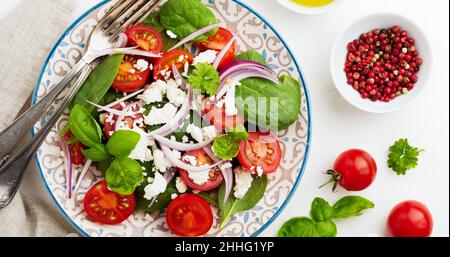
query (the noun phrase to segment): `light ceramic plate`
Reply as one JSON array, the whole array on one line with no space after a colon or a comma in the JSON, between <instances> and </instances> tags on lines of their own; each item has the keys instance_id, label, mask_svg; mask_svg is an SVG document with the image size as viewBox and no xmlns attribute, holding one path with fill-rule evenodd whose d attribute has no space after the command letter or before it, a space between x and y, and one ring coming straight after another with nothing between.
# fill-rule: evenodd
<instances>
[{"instance_id":1,"label":"light ceramic plate","mask_svg":"<svg viewBox=\"0 0 450 257\"><path fill-rule=\"evenodd\" d=\"M302 107L298 122L289 129L280 133L284 158L279 171L271 175L266 195L256 207L249 211L236 215L224 229L218 230L216 225L219 218L217 209L214 210L215 216L215 226L206 236L237 236L246 237L259 235L280 213L288 203L299 183L308 158L311 128L310 106L307 88L297 62L285 43L264 19L244 4L234 0L203 0L213 11L222 24L238 35L238 41L239 51L256 50L265 56L273 69L280 74L290 74L300 81L302 88ZM94 223L88 220L83 210L82 202L85 192L97 181L102 179L101 173L92 168L76 196L76 202L72 200L66 200L65 173L63 166L63 160L58 142L59 138L58 133L67 122L67 115L61 119L43 144L36 156L36 162L49 193L60 210L67 220L84 236L143 236L147 237L164 236L172 236L166 224L163 214L153 216L154 220L145 219L143 213L139 212L132 216L122 224L114 226L106 226ZM33 98L33 104L44 96L50 87L60 80L82 55L88 36L97 22L104 14L110 3L105 1L90 10L76 21L61 38L52 51L44 67ZM34 128L34 132L38 130L41 125L39 124Z\"/></svg>"},{"instance_id":2,"label":"light ceramic plate","mask_svg":"<svg viewBox=\"0 0 450 257\"><path fill-rule=\"evenodd\" d=\"M426 85L431 69L432 57L431 50L425 34L414 22L404 17L394 14L377 14L360 19L354 23L347 29L343 33L336 41L333 48L330 63L331 72L334 84L341 95L348 102L355 107L361 110L372 113L381 114L396 112L406 107L414 101ZM394 100L388 103L380 102L373 102L367 99L363 99L358 92L352 86L348 85L346 76L344 69L347 52L347 44L357 38L363 33L378 28L388 28L399 24L405 30L415 39L417 48L424 62L418 74L419 78L413 89L407 94L399 96Z\"/></svg>"}]
</instances>

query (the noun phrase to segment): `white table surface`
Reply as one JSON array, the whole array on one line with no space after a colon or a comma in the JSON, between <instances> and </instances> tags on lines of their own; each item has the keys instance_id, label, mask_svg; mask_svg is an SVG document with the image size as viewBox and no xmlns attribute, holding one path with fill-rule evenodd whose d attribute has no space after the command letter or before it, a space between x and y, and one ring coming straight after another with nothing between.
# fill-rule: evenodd
<instances>
[{"instance_id":1,"label":"white table surface","mask_svg":"<svg viewBox=\"0 0 450 257\"><path fill-rule=\"evenodd\" d=\"M433 236L449 236L449 46L449 1L445 0L422 1L418 0L347 0L345 4L333 12L322 16L305 16L291 12L279 5L276 0L242 0L262 14L280 32L299 60L309 86L312 102L313 134L310 158L305 174L295 195L287 207L278 218L262 235L267 236L274 236L282 224L291 217L308 215L312 200L318 195L332 202L347 194L342 188L334 195L329 188L319 191L318 187L325 179L321 172L331 167L335 159L342 151L356 147L366 149L376 158L379 167L377 179L369 189L355 194L366 197L376 203L376 208L359 217L337 222L339 236L384 236L386 219L389 212L400 201L414 199L425 203L431 211L434 219L434 227ZM381 12L391 12L404 15L412 19L424 29L431 44L433 55L432 73L426 88L414 103L406 109L396 113L387 115L375 115L362 112L354 108L344 101L335 89L330 78L329 65L330 53L333 42L342 31L354 21L366 15ZM403 137L409 138L412 144L427 149L420 157L420 166L405 176L397 176L386 165L388 147L396 140ZM43 188L39 175L35 168L31 167L26 177L23 187L31 190L46 202L51 200ZM79 3L73 15L73 20L100 0L73 0ZM16 4L17 0L1 0L0 5L0 17Z\"/></svg>"}]
</instances>

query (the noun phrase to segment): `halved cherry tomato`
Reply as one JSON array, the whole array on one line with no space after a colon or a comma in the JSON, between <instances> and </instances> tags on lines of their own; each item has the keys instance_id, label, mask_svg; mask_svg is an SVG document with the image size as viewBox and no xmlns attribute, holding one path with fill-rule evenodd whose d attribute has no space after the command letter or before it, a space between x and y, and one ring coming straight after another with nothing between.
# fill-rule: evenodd
<instances>
[{"instance_id":1,"label":"halved cherry tomato","mask_svg":"<svg viewBox=\"0 0 450 257\"><path fill-rule=\"evenodd\" d=\"M223 175L219 168L215 168L209 172L209 180L205 184L201 185L196 184L189 176L189 173L185 170L179 168L180 175L185 184L190 188L194 190L203 191L208 191L214 189L218 187L223 183L224 179ZM209 165L215 162L206 154L204 150L200 149L200 150L191 151L185 154L182 159L187 156L194 158L197 162L197 166L208 164Z\"/></svg>"},{"instance_id":2,"label":"halved cherry tomato","mask_svg":"<svg viewBox=\"0 0 450 257\"><path fill-rule=\"evenodd\" d=\"M432 216L430 212L426 206L419 202L415 201L407 201L397 205L391 212L388 219L388 230L392 236L397 237L428 237L431 235L433 228L433 221Z\"/></svg>"},{"instance_id":3,"label":"halved cherry tomato","mask_svg":"<svg viewBox=\"0 0 450 257\"><path fill-rule=\"evenodd\" d=\"M108 140L115 131L116 125L117 120L119 117L110 113L106 113L104 117L103 123L104 125L104 132L106 136ZM122 121L124 125L131 129L133 129L136 120L143 119L143 114L138 112L134 117L129 116L125 117ZM124 108L120 105L118 104L114 106L111 108L120 111ZM137 107L132 108L132 110L137 112L139 109L138 105ZM125 106L127 106L131 104L129 102L125 102ZM144 126L143 122L142 124L142 128Z\"/></svg>"},{"instance_id":4,"label":"halved cherry tomato","mask_svg":"<svg viewBox=\"0 0 450 257\"><path fill-rule=\"evenodd\" d=\"M211 228L213 224L213 214L210 205L200 196L193 194L185 194L174 199L169 205L166 212L166 221L171 231L178 236L185 236L190 237L201 236L207 233Z\"/></svg>"},{"instance_id":5,"label":"halved cherry tomato","mask_svg":"<svg viewBox=\"0 0 450 257\"><path fill-rule=\"evenodd\" d=\"M225 107L219 109L215 104L210 98L207 98L203 103L204 117L209 120L211 124L215 126L216 128L221 130L225 130L228 128L233 128L237 126L238 125L243 125L245 122L244 118L239 115L233 116L227 116L225 111Z\"/></svg>"},{"instance_id":6,"label":"halved cherry tomato","mask_svg":"<svg viewBox=\"0 0 450 257\"><path fill-rule=\"evenodd\" d=\"M144 87L147 82L150 75L150 69L143 71L138 70L135 65L140 58L134 56L126 55L122 61L121 65L119 69L119 72L114 81L112 85L112 88L120 92L130 93L138 90Z\"/></svg>"},{"instance_id":7,"label":"halved cherry tomato","mask_svg":"<svg viewBox=\"0 0 450 257\"><path fill-rule=\"evenodd\" d=\"M153 53L157 54L161 53L163 47L163 43L162 38L160 33L154 29L148 26L139 24L130 28L126 33L129 39L128 46L139 46L143 50Z\"/></svg>"},{"instance_id":8,"label":"halved cherry tomato","mask_svg":"<svg viewBox=\"0 0 450 257\"><path fill-rule=\"evenodd\" d=\"M127 219L134 212L136 204L134 195L126 196L118 194L109 190L108 190L106 181L101 181L92 187L87 193L84 199L84 208L89 218L102 224L113 225L121 223Z\"/></svg>"},{"instance_id":9,"label":"halved cherry tomato","mask_svg":"<svg viewBox=\"0 0 450 257\"><path fill-rule=\"evenodd\" d=\"M215 35L211 36L205 41L200 43L196 43L197 47L204 51L209 49L210 50L220 51L225 48L225 47L233 37L233 34L228 30L224 28L220 27L218 31ZM219 70L225 67L233 61L235 57L236 45L235 41L227 52L221 62L218 68Z\"/></svg>"},{"instance_id":10,"label":"halved cherry tomato","mask_svg":"<svg viewBox=\"0 0 450 257\"><path fill-rule=\"evenodd\" d=\"M253 132L249 132L249 140L240 142L240 151L238 155L238 159L241 164L244 168L248 170L256 173L259 168L263 169L263 174L267 174L272 173L276 171L280 165L281 161L281 148L277 138L273 135L269 133Z\"/></svg>"},{"instance_id":11,"label":"halved cherry tomato","mask_svg":"<svg viewBox=\"0 0 450 257\"><path fill-rule=\"evenodd\" d=\"M175 64L178 70L181 72L185 69L184 68L186 62L191 63L193 62L194 57L190 52L183 50L176 49L165 53L161 58L156 61L154 68L154 75L153 75L155 80L164 79L164 75L160 73L167 71L172 71L172 64Z\"/></svg>"},{"instance_id":12,"label":"halved cherry tomato","mask_svg":"<svg viewBox=\"0 0 450 257\"><path fill-rule=\"evenodd\" d=\"M82 150L86 148L81 142L77 142L73 144L70 144L69 146L70 152L72 163L72 164L77 165L81 165L85 163L86 159L82 151ZM73 139L74 137L73 133L70 131L68 131L64 136L65 139L68 140Z\"/></svg>"}]
</instances>

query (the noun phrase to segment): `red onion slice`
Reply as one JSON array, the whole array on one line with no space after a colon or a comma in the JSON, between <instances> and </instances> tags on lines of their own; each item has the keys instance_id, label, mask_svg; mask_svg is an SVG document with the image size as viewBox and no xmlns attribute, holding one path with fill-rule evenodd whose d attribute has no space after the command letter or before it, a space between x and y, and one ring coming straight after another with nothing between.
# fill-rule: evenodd
<instances>
[{"instance_id":1,"label":"red onion slice","mask_svg":"<svg viewBox=\"0 0 450 257\"><path fill-rule=\"evenodd\" d=\"M161 58L161 54L157 54L151 53L147 51L136 49L139 47L135 46L137 47L123 48L113 48L94 52L90 54L84 56L85 61L89 63L98 58L104 56L122 54L141 56L145 57L154 58Z\"/></svg>"},{"instance_id":2,"label":"red onion slice","mask_svg":"<svg viewBox=\"0 0 450 257\"><path fill-rule=\"evenodd\" d=\"M232 63L223 69L220 73L220 79L222 80L232 73L243 69L256 69L266 71L273 74L275 78L276 77L277 77L276 73L271 69L264 65L253 61L237 61Z\"/></svg>"},{"instance_id":3,"label":"red onion slice","mask_svg":"<svg viewBox=\"0 0 450 257\"><path fill-rule=\"evenodd\" d=\"M117 100L116 101L109 104L103 107L107 108L111 108L118 104L124 103L126 101L144 92L145 90L146 89L142 89L130 94L129 94L125 96L124 97Z\"/></svg>"},{"instance_id":4,"label":"red onion slice","mask_svg":"<svg viewBox=\"0 0 450 257\"><path fill-rule=\"evenodd\" d=\"M233 45L236 39L236 36L233 36L233 37L227 44L219 53L214 63L213 62L213 67L217 70L220 64L228 51Z\"/></svg>"},{"instance_id":5,"label":"red onion slice","mask_svg":"<svg viewBox=\"0 0 450 257\"><path fill-rule=\"evenodd\" d=\"M156 134L152 135L154 139L172 149L185 152L190 151L201 149L206 146L211 144L214 140L209 140L203 143L194 144L190 144L182 143L168 139L165 137Z\"/></svg>"},{"instance_id":6,"label":"red onion slice","mask_svg":"<svg viewBox=\"0 0 450 257\"><path fill-rule=\"evenodd\" d=\"M90 168L93 162L92 161L88 159L85 164L81 172L76 185L73 191L74 196L75 195L79 189L81 185L81 184Z\"/></svg>"},{"instance_id":7,"label":"red onion slice","mask_svg":"<svg viewBox=\"0 0 450 257\"><path fill-rule=\"evenodd\" d=\"M208 26L201 29L191 34L182 40L170 49L167 51L171 51L189 42L194 39L219 27L219 24L215 24Z\"/></svg>"},{"instance_id":8,"label":"red onion slice","mask_svg":"<svg viewBox=\"0 0 450 257\"><path fill-rule=\"evenodd\" d=\"M128 42L128 37L125 33L121 33L118 38L116 42L114 43L114 47L119 48L123 48L127 46Z\"/></svg>"},{"instance_id":9,"label":"red onion slice","mask_svg":"<svg viewBox=\"0 0 450 257\"><path fill-rule=\"evenodd\" d=\"M114 115L123 116L132 116L136 113L129 113L124 111L120 111L115 109L110 108L96 104L86 99L85 100L86 102L94 106L100 110L103 111L108 112Z\"/></svg>"},{"instance_id":10,"label":"red onion slice","mask_svg":"<svg viewBox=\"0 0 450 257\"><path fill-rule=\"evenodd\" d=\"M180 160L173 152L170 148L163 144L161 144L161 148L168 160L177 167L185 170L189 172L204 172L213 169L218 166L222 164L225 161L221 161L213 165L209 165L195 166L190 165Z\"/></svg>"},{"instance_id":11,"label":"red onion slice","mask_svg":"<svg viewBox=\"0 0 450 257\"><path fill-rule=\"evenodd\" d=\"M226 204L232 191L233 183L234 179L233 175L233 171L231 167L230 168L231 163L227 162L228 163L222 164L220 168L223 175L226 188L224 198L224 204ZM216 156L211 147L212 146L208 146L203 148L203 149L208 156L215 162L219 162L220 158Z\"/></svg>"},{"instance_id":12,"label":"red onion slice","mask_svg":"<svg viewBox=\"0 0 450 257\"><path fill-rule=\"evenodd\" d=\"M178 81L182 81L181 82L180 88L183 90L187 90L187 87L186 87L188 83L186 79L181 75L178 69L175 64L172 64L172 69L173 73L176 83L178 83Z\"/></svg>"},{"instance_id":13,"label":"red onion slice","mask_svg":"<svg viewBox=\"0 0 450 257\"><path fill-rule=\"evenodd\" d=\"M66 140L62 135L59 142L62 149L63 154L64 154L63 158L64 166L66 177L66 188L67 198L71 200L72 194L72 189L73 169L72 162L70 152L70 148Z\"/></svg>"}]
</instances>

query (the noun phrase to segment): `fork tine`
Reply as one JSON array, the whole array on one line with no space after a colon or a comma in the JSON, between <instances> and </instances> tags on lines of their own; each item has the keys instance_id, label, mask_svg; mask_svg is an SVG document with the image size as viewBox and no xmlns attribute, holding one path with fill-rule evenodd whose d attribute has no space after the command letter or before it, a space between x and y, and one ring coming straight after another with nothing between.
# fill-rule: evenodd
<instances>
[{"instance_id":1,"label":"fork tine","mask_svg":"<svg viewBox=\"0 0 450 257\"><path fill-rule=\"evenodd\" d=\"M99 22L98 25L102 30L106 30L115 20L115 19L121 15L127 10L132 7L132 1L126 0L119 0L112 6Z\"/></svg>"},{"instance_id":2,"label":"fork tine","mask_svg":"<svg viewBox=\"0 0 450 257\"><path fill-rule=\"evenodd\" d=\"M129 1L129 3L125 10L119 15L115 16L114 19L108 27L104 29L104 34L108 37L119 29L124 22L137 10L138 10L145 1L146 0L135 0L133 1Z\"/></svg>"},{"instance_id":3,"label":"fork tine","mask_svg":"<svg viewBox=\"0 0 450 257\"><path fill-rule=\"evenodd\" d=\"M161 1L162 0L151 0L153 1L149 1L144 4L138 9L127 19L125 21L116 31L111 34L110 40L115 41L119 35L121 33L129 27L134 26L134 25L143 21L157 6Z\"/></svg>"}]
</instances>

